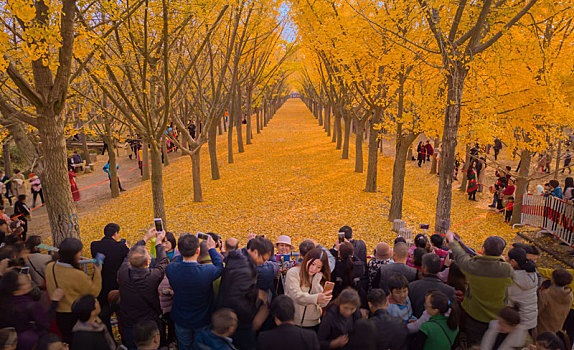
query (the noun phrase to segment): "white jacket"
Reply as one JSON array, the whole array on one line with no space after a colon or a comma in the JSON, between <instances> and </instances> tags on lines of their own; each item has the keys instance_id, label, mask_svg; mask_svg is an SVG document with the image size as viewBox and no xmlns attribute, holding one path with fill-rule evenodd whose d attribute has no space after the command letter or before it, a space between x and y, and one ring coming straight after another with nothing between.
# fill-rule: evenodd
<instances>
[{"instance_id":1,"label":"white jacket","mask_svg":"<svg viewBox=\"0 0 574 350\"><path fill-rule=\"evenodd\" d=\"M509 350L522 349L525 345L528 332L520 323L511 333L509 333L497 350ZM496 340L498 333L498 320L494 320L489 323L489 327L483 337L481 341L480 348L482 350L491 350Z\"/></svg>"},{"instance_id":2,"label":"white jacket","mask_svg":"<svg viewBox=\"0 0 574 350\"><path fill-rule=\"evenodd\" d=\"M521 321L520 324L526 329L536 328L537 324L538 308L537 299L538 277L536 272L527 272L524 270L515 270L512 284L508 287L507 292L509 304L512 305L518 304Z\"/></svg>"},{"instance_id":3,"label":"white jacket","mask_svg":"<svg viewBox=\"0 0 574 350\"><path fill-rule=\"evenodd\" d=\"M291 298L294 302L295 310L294 321L296 325L306 327L312 327L319 324L322 313L321 307L325 307L326 303L321 305L317 303L318 294L323 293L323 287L320 283L323 276L320 272L313 276L311 289L310 287L300 287L300 267L296 266L288 270L286 275L285 294Z\"/></svg>"}]
</instances>

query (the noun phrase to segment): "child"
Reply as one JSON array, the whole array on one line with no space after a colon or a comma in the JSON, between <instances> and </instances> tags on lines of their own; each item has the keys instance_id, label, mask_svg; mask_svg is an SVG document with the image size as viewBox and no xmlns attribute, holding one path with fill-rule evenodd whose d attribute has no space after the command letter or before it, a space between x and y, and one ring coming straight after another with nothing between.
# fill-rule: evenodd
<instances>
[{"instance_id":1,"label":"child","mask_svg":"<svg viewBox=\"0 0 574 350\"><path fill-rule=\"evenodd\" d=\"M537 334L548 332L556 333L561 329L568 314L573 301L573 294L571 289L566 286L572 282L572 275L567 271L563 269L557 269L552 272L552 276L550 286L546 288L543 286L539 293L538 304L538 311Z\"/></svg>"},{"instance_id":2,"label":"child","mask_svg":"<svg viewBox=\"0 0 574 350\"><path fill-rule=\"evenodd\" d=\"M328 307L325 315L320 325L318 332L318 336L321 349L343 348L349 341L349 334L354 333L356 322L361 319L361 313L359 309L361 302L360 298L357 292L353 288L348 288L343 290L334 302Z\"/></svg>"},{"instance_id":3,"label":"child","mask_svg":"<svg viewBox=\"0 0 574 350\"><path fill-rule=\"evenodd\" d=\"M510 223L512 215L512 213L514 202L514 197L509 197L507 200L505 210L505 223Z\"/></svg>"},{"instance_id":4,"label":"child","mask_svg":"<svg viewBox=\"0 0 574 350\"><path fill-rule=\"evenodd\" d=\"M418 332L411 343L410 349L439 350L448 349L452 348L458 333L459 310L456 303L451 304L447 296L443 293L437 290L433 290L428 293L425 299L425 310L430 316L430 320L422 324Z\"/></svg>"},{"instance_id":5,"label":"child","mask_svg":"<svg viewBox=\"0 0 574 350\"><path fill-rule=\"evenodd\" d=\"M392 316L398 317L406 323L413 322L417 319L413 314L411 302L408 296L408 281L404 275L400 274L394 274L389 279L387 284L390 292L388 311Z\"/></svg>"},{"instance_id":6,"label":"child","mask_svg":"<svg viewBox=\"0 0 574 350\"><path fill-rule=\"evenodd\" d=\"M480 350L509 349L522 349L525 344L527 336L527 329L520 324L521 322L520 315L517 307L509 307L507 306L502 309L498 315L497 320L494 320L489 323L489 327L482 340L480 346Z\"/></svg>"}]
</instances>

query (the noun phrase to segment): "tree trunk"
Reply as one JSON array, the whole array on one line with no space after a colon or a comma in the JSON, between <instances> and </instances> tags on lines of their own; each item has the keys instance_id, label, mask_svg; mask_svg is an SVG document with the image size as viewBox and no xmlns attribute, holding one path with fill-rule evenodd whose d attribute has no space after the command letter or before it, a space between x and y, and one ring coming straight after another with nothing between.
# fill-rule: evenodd
<instances>
[{"instance_id":1,"label":"tree trunk","mask_svg":"<svg viewBox=\"0 0 574 350\"><path fill-rule=\"evenodd\" d=\"M200 153L201 147L196 152L191 155L192 167L193 190L194 196L194 202L203 202L202 190L201 186L200 165Z\"/></svg>"},{"instance_id":2,"label":"tree trunk","mask_svg":"<svg viewBox=\"0 0 574 350\"><path fill-rule=\"evenodd\" d=\"M330 114L331 110L329 105L326 105L325 112L325 126L324 124L325 129L327 132L327 136L330 137L331 135L331 126L330 119L331 121Z\"/></svg>"},{"instance_id":3,"label":"tree trunk","mask_svg":"<svg viewBox=\"0 0 574 350\"><path fill-rule=\"evenodd\" d=\"M460 191L465 192L467 188L467 180L468 182L467 172L469 168L471 160L470 151L471 147L470 144L467 144L465 156L465 160L464 165L461 170L460 168L458 173L462 176L461 183L461 184L459 188Z\"/></svg>"},{"instance_id":4,"label":"tree trunk","mask_svg":"<svg viewBox=\"0 0 574 350\"><path fill-rule=\"evenodd\" d=\"M120 193L118 179L117 164L116 155L114 151L112 131L110 126L104 137L104 141L108 146L108 160L109 166L110 178L111 198L118 198Z\"/></svg>"},{"instance_id":5,"label":"tree trunk","mask_svg":"<svg viewBox=\"0 0 574 350\"><path fill-rule=\"evenodd\" d=\"M5 174L8 178L12 176L12 168L11 157L10 146L10 142L5 142L2 146L2 152L4 164L4 170Z\"/></svg>"},{"instance_id":6,"label":"tree trunk","mask_svg":"<svg viewBox=\"0 0 574 350\"><path fill-rule=\"evenodd\" d=\"M399 123L397 127L396 148L396 153L393 168L392 193L391 202L388 219L391 223L393 220L402 218L402 212L404 188L405 173L407 152L410 145L417 136L409 133L407 136L402 135L402 127Z\"/></svg>"},{"instance_id":7,"label":"tree trunk","mask_svg":"<svg viewBox=\"0 0 574 350\"><path fill-rule=\"evenodd\" d=\"M559 173L560 164L561 150L562 141L559 141L558 144L556 156L556 159L554 179L558 179Z\"/></svg>"},{"instance_id":8,"label":"tree trunk","mask_svg":"<svg viewBox=\"0 0 574 350\"><path fill-rule=\"evenodd\" d=\"M161 147L163 158L163 165L167 167L170 163L168 155L168 151L167 146L166 139L167 138L163 137L160 139L161 143Z\"/></svg>"},{"instance_id":9,"label":"tree trunk","mask_svg":"<svg viewBox=\"0 0 574 350\"><path fill-rule=\"evenodd\" d=\"M216 180L220 179L220 174L218 165L217 156L216 137L215 124L213 124L210 129L208 133L208 147L210 158L210 165L212 177L212 180Z\"/></svg>"},{"instance_id":10,"label":"tree trunk","mask_svg":"<svg viewBox=\"0 0 574 350\"><path fill-rule=\"evenodd\" d=\"M437 164L436 151L439 145L439 139L437 136L434 140L434 153L432 157L431 167L430 170L430 174L436 174L437 170Z\"/></svg>"},{"instance_id":11,"label":"tree trunk","mask_svg":"<svg viewBox=\"0 0 574 350\"><path fill-rule=\"evenodd\" d=\"M148 143L144 141L142 143L142 181L146 181L150 179L150 173L149 148L149 143Z\"/></svg>"},{"instance_id":12,"label":"tree trunk","mask_svg":"<svg viewBox=\"0 0 574 350\"><path fill-rule=\"evenodd\" d=\"M237 84L237 93L235 97L236 99L236 105L234 110L236 127L236 135L238 147L238 153L243 153L244 149L242 131L242 123L243 119L241 105L241 90L239 84Z\"/></svg>"},{"instance_id":13,"label":"tree trunk","mask_svg":"<svg viewBox=\"0 0 574 350\"><path fill-rule=\"evenodd\" d=\"M151 147L151 178L152 192L153 204L154 218L162 218L164 225L164 229L167 230L166 221L164 201L163 188L163 180L162 175L163 169L161 159L161 149L159 144L154 140L152 140Z\"/></svg>"},{"instance_id":14,"label":"tree trunk","mask_svg":"<svg viewBox=\"0 0 574 350\"><path fill-rule=\"evenodd\" d=\"M355 149L356 153L355 158L356 156L355 163L355 172L359 173L363 173L363 162L364 164L363 155L363 139L365 120L357 120L356 125L357 130L356 135L355 144L356 142Z\"/></svg>"},{"instance_id":15,"label":"tree trunk","mask_svg":"<svg viewBox=\"0 0 574 350\"><path fill-rule=\"evenodd\" d=\"M67 157L66 140L64 132L64 119L57 116L48 111L44 111L38 119L38 127L44 161L44 171L40 174L53 241L54 245L57 246L67 237L80 238L76 207L73 200L67 168Z\"/></svg>"},{"instance_id":16,"label":"tree trunk","mask_svg":"<svg viewBox=\"0 0 574 350\"><path fill-rule=\"evenodd\" d=\"M318 112L319 126L323 126L323 115L324 109L322 105L320 104L318 104Z\"/></svg>"},{"instance_id":17,"label":"tree trunk","mask_svg":"<svg viewBox=\"0 0 574 350\"><path fill-rule=\"evenodd\" d=\"M331 142L336 143L338 139L338 134L337 130L338 122L338 118L335 112L332 110L334 112L333 115L333 129L332 138ZM338 149L337 147L336 149Z\"/></svg>"},{"instance_id":18,"label":"tree trunk","mask_svg":"<svg viewBox=\"0 0 574 350\"><path fill-rule=\"evenodd\" d=\"M348 159L349 157L349 145L350 141L351 125L351 117L347 116L343 118L345 123L344 132L344 137L342 155L342 159Z\"/></svg>"},{"instance_id":19,"label":"tree trunk","mask_svg":"<svg viewBox=\"0 0 574 350\"><path fill-rule=\"evenodd\" d=\"M376 192L377 186L377 177L378 155L378 141L376 135L376 130L374 130L374 126L379 122L374 117L369 121L370 133L368 147L368 160L366 182L365 192Z\"/></svg>"},{"instance_id":20,"label":"tree trunk","mask_svg":"<svg viewBox=\"0 0 574 350\"><path fill-rule=\"evenodd\" d=\"M465 67L465 63L461 61L455 61L447 78L447 83L448 89L443 136L441 162L435 221L435 231L442 234L450 225L453 173L454 172L458 130L460 119L460 109L462 98L465 78L468 72ZM447 224L443 226L443 222Z\"/></svg>"},{"instance_id":21,"label":"tree trunk","mask_svg":"<svg viewBox=\"0 0 574 350\"><path fill-rule=\"evenodd\" d=\"M231 110L229 114L228 127L228 163L231 164L234 162L233 155L233 136L234 120L235 110L234 112L235 99L236 98L232 97L232 104L233 108Z\"/></svg>"},{"instance_id":22,"label":"tree trunk","mask_svg":"<svg viewBox=\"0 0 574 350\"><path fill-rule=\"evenodd\" d=\"M3 109L0 106L0 111L2 111L2 118L0 119L0 123L6 128L12 137L15 144L23 157L27 167L33 172L37 174L41 173L43 169L43 166L40 155L37 149L37 145L28 136L22 122L11 115L11 113L5 113ZM6 153L4 157L8 162L10 168L10 154L9 147L5 147L4 149ZM10 172L6 173L9 177L11 174L11 167Z\"/></svg>"},{"instance_id":23,"label":"tree trunk","mask_svg":"<svg viewBox=\"0 0 574 350\"><path fill-rule=\"evenodd\" d=\"M260 124L260 116L261 112L260 108L257 108L256 113L256 133L259 134L261 133Z\"/></svg>"},{"instance_id":24,"label":"tree trunk","mask_svg":"<svg viewBox=\"0 0 574 350\"><path fill-rule=\"evenodd\" d=\"M247 96L246 109L246 122L247 120L246 129L246 143L247 145L252 144L251 137L252 139L252 126L251 117L252 111L251 104L252 94L251 90L248 90Z\"/></svg>"},{"instance_id":25,"label":"tree trunk","mask_svg":"<svg viewBox=\"0 0 574 350\"><path fill-rule=\"evenodd\" d=\"M521 159L520 168L516 184L515 197L511 222L512 225L521 223L522 204L524 195L528 192L529 179L529 175L531 160L531 153L527 150L521 150Z\"/></svg>"}]
</instances>

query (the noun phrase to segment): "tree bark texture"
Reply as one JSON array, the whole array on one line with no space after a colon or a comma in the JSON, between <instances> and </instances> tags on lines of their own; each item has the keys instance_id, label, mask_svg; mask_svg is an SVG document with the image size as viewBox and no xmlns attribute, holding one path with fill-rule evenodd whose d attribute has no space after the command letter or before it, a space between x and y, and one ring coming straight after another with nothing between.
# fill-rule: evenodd
<instances>
[{"instance_id":1,"label":"tree bark texture","mask_svg":"<svg viewBox=\"0 0 574 350\"><path fill-rule=\"evenodd\" d=\"M200 153L201 147L196 152L191 155L192 165L192 176L193 184L194 202L203 202L202 187L201 187L200 164Z\"/></svg>"},{"instance_id":2,"label":"tree bark texture","mask_svg":"<svg viewBox=\"0 0 574 350\"><path fill-rule=\"evenodd\" d=\"M161 159L161 148L157 141L152 140L151 145L151 175L152 195L154 218L161 218L164 223L164 227L167 231L166 220L163 190L163 169Z\"/></svg>"},{"instance_id":3,"label":"tree bark texture","mask_svg":"<svg viewBox=\"0 0 574 350\"><path fill-rule=\"evenodd\" d=\"M393 220L402 218L402 212L404 192L404 186L406 170L406 165L407 153L411 143L415 140L418 135L411 133L404 135L402 133L402 126L399 124L397 128L396 146L396 153L393 168L392 193L390 209L389 211L388 220L392 222Z\"/></svg>"},{"instance_id":4,"label":"tree bark texture","mask_svg":"<svg viewBox=\"0 0 574 350\"><path fill-rule=\"evenodd\" d=\"M370 133L368 145L368 159L367 170L366 183L365 192L376 192L377 188L377 177L378 155L378 149L377 130L374 130L374 125L378 122L374 117L369 121Z\"/></svg>"},{"instance_id":5,"label":"tree bark texture","mask_svg":"<svg viewBox=\"0 0 574 350\"><path fill-rule=\"evenodd\" d=\"M363 173L363 162L364 164L363 155L363 139L365 120L357 120L356 125L357 129L355 141L355 153L356 151L355 158L356 156L355 163L355 172L359 173Z\"/></svg>"},{"instance_id":6,"label":"tree bark texture","mask_svg":"<svg viewBox=\"0 0 574 350\"><path fill-rule=\"evenodd\" d=\"M149 143L148 143L144 141L142 144L142 181L146 181L150 179L150 170Z\"/></svg>"},{"instance_id":7,"label":"tree bark texture","mask_svg":"<svg viewBox=\"0 0 574 350\"><path fill-rule=\"evenodd\" d=\"M344 120L344 136L342 154L342 159L348 159L349 157L349 146L350 142L351 124L351 117L347 116L343 118Z\"/></svg>"},{"instance_id":8,"label":"tree bark texture","mask_svg":"<svg viewBox=\"0 0 574 350\"><path fill-rule=\"evenodd\" d=\"M220 174L217 157L216 131L215 130L216 126L217 125L213 124L208 132L208 147L210 159L210 166L211 170L212 180L216 180L220 179Z\"/></svg>"}]
</instances>

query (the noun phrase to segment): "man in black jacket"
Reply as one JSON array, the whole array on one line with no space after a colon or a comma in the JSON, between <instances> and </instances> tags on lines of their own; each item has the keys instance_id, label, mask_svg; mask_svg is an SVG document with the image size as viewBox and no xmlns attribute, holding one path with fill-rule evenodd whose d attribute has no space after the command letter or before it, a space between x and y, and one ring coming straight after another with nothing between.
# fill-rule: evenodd
<instances>
[{"instance_id":1,"label":"man in black jacket","mask_svg":"<svg viewBox=\"0 0 574 350\"><path fill-rule=\"evenodd\" d=\"M92 258L96 258L98 253L103 254L105 257L102 267L102 287L98 298L101 308L100 318L106 326L111 335L112 331L110 320L111 315L116 311L116 306L108 304L108 295L110 291L118 289L117 272L127 256L129 249L123 241L121 241L119 236L120 226L114 223L108 223L104 229L104 237L99 241L95 241L91 243L91 250Z\"/></svg>"},{"instance_id":2,"label":"man in black jacket","mask_svg":"<svg viewBox=\"0 0 574 350\"><path fill-rule=\"evenodd\" d=\"M352 239L353 235L352 228L348 226L344 226L339 229L339 232L343 232L345 235L345 239L349 241L353 245L354 249L354 256L364 262L366 267L367 261L367 250L365 242L362 240L358 240Z\"/></svg>"},{"instance_id":3,"label":"man in black jacket","mask_svg":"<svg viewBox=\"0 0 574 350\"><path fill-rule=\"evenodd\" d=\"M257 286L257 266L261 265L268 261L273 252L273 243L264 237L255 237L249 243L249 248L229 252L221 279L218 303L218 308L229 308L235 311L238 317L238 328L233 337L234 344L239 350L247 349L252 350L256 344L255 332L253 325L262 318L266 319L267 305L267 297L264 292L260 291Z\"/></svg>"},{"instance_id":4,"label":"man in black jacket","mask_svg":"<svg viewBox=\"0 0 574 350\"><path fill-rule=\"evenodd\" d=\"M375 327L376 349L406 350L408 344L407 340L408 334L408 330L404 322L399 318L394 317L389 314L387 310L388 304L387 294L381 289L375 288L370 291L368 295L368 304L372 315L369 319Z\"/></svg>"},{"instance_id":5,"label":"man in black jacket","mask_svg":"<svg viewBox=\"0 0 574 350\"><path fill-rule=\"evenodd\" d=\"M120 313L124 334L123 343L131 350L136 348L133 332L133 327L139 322L146 320L155 321L161 331L160 319L161 311L159 300L158 288L165 275L165 269L169 262L162 243L165 236L165 232L156 233L155 229L149 230L144 239L138 242L135 246L131 248L128 257L128 261L121 266L118 272L118 277L120 296ZM153 267L149 267L150 260L150 255L145 246L146 242L151 239L156 234L156 260Z\"/></svg>"},{"instance_id":6,"label":"man in black jacket","mask_svg":"<svg viewBox=\"0 0 574 350\"><path fill-rule=\"evenodd\" d=\"M285 295L280 295L274 299L271 305L271 312L277 327L271 330L260 333L257 344L257 349L260 350L272 349L277 350L290 350L294 349L309 350L319 350L320 347L318 338L315 332L298 327L294 325L294 314L295 312L293 300Z\"/></svg>"},{"instance_id":7,"label":"man in black jacket","mask_svg":"<svg viewBox=\"0 0 574 350\"><path fill-rule=\"evenodd\" d=\"M423 313L425 309L425 297L428 292L432 290L438 290L444 293L448 297L451 302L456 302L455 293L454 288L442 282L437 275L440 271L441 267L441 261L439 256L433 253L426 253L422 259L422 269L423 279L411 282L409 285L409 296L413 310L413 316L419 318Z\"/></svg>"}]
</instances>

